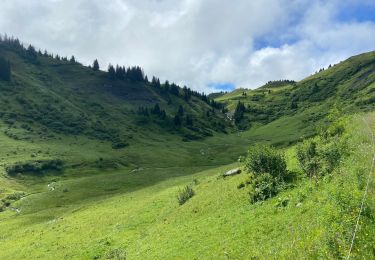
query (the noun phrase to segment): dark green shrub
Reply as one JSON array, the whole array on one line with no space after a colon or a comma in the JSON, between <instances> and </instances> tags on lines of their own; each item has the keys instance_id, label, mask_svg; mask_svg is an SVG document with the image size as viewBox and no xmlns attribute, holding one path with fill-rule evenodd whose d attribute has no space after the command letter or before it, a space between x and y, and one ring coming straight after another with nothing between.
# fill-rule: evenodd
<instances>
[{"instance_id":1,"label":"dark green shrub","mask_svg":"<svg viewBox=\"0 0 375 260\"><path fill-rule=\"evenodd\" d=\"M6 167L5 169L8 175L27 174L43 174L44 172L51 171L61 171L63 168L63 161L58 159L53 159L55 160L40 160L25 162L20 162Z\"/></svg>"},{"instance_id":2,"label":"dark green shrub","mask_svg":"<svg viewBox=\"0 0 375 260\"><path fill-rule=\"evenodd\" d=\"M7 195L6 198L7 200L11 200L16 201L20 199L26 195L24 192L14 192L14 193Z\"/></svg>"},{"instance_id":3,"label":"dark green shrub","mask_svg":"<svg viewBox=\"0 0 375 260\"><path fill-rule=\"evenodd\" d=\"M125 146L129 146L127 145L129 144L124 141L117 139L115 139L112 143L112 149L121 149L127 147Z\"/></svg>"},{"instance_id":4,"label":"dark green shrub","mask_svg":"<svg viewBox=\"0 0 375 260\"><path fill-rule=\"evenodd\" d=\"M328 142L323 143L319 148L319 153L322 159L323 165L322 169L323 173L329 173L339 166L341 159L347 152L347 139L343 137L335 136L330 138Z\"/></svg>"},{"instance_id":5,"label":"dark green shrub","mask_svg":"<svg viewBox=\"0 0 375 260\"><path fill-rule=\"evenodd\" d=\"M278 187L277 189L278 184L277 180L269 173L260 173L253 177L250 182L251 186L250 193L249 191L250 199L251 203L254 203L258 201L263 201L276 195L278 191Z\"/></svg>"},{"instance_id":6,"label":"dark green shrub","mask_svg":"<svg viewBox=\"0 0 375 260\"><path fill-rule=\"evenodd\" d=\"M310 139L306 140L298 145L296 151L296 155L301 168L305 174L311 178L312 177L317 175L321 166L319 160L317 150L317 146L316 142Z\"/></svg>"},{"instance_id":7,"label":"dark green shrub","mask_svg":"<svg viewBox=\"0 0 375 260\"><path fill-rule=\"evenodd\" d=\"M180 190L177 198L180 205L184 204L187 201L192 197L196 194L195 193L193 189L189 186L187 184L184 189Z\"/></svg>"},{"instance_id":8,"label":"dark green shrub","mask_svg":"<svg viewBox=\"0 0 375 260\"><path fill-rule=\"evenodd\" d=\"M286 166L286 161L283 153L270 146L264 145L257 145L248 150L248 154L245 160L245 168L251 173L249 180L245 183L239 185L238 188L242 188L246 185L250 185L250 190L249 194L251 203L254 203L258 201L262 201L272 197L287 186L285 182L294 180L293 176L290 176Z\"/></svg>"},{"instance_id":9,"label":"dark green shrub","mask_svg":"<svg viewBox=\"0 0 375 260\"><path fill-rule=\"evenodd\" d=\"M283 153L281 153L274 148L270 146L264 145L256 145L250 149L249 148L248 154L245 161L245 166L247 170L256 174L269 173L272 177L276 177L281 180L287 173L286 161Z\"/></svg>"},{"instance_id":10,"label":"dark green shrub","mask_svg":"<svg viewBox=\"0 0 375 260\"><path fill-rule=\"evenodd\" d=\"M302 143L297 146L297 158L299 163L302 170L307 176L311 178L325 175L331 173L334 169L338 167L342 156L346 153L347 147L347 143L345 138L335 134L334 136L326 135L323 137L312 139L306 140Z\"/></svg>"}]
</instances>

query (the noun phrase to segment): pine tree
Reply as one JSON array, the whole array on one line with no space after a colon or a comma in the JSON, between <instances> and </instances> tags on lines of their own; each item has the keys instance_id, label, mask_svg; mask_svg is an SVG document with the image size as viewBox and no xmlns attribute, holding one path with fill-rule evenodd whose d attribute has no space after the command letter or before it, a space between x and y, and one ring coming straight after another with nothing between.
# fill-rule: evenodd
<instances>
[{"instance_id":1,"label":"pine tree","mask_svg":"<svg viewBox=\"0 0 375 260\"><path fill-rule=\"evenodd\" d=\"M153 77L151 83L152 86L159 89L161 88L160 80L154 76Z\"/></svg>"},{"instance_id":2,"label":"pine tree","mask_svg":"<svg viewBox=\"0 0 375 260\"><path fill-rule=\"evenodd\" d=\"M191 126L193 125L193 121L191 116L190 115L186 115L186 125Z\"/></svg>"},{"instance_id":3,"label":"pine tree","mask_svg":"<svg viewBox=\"0 0 375 260\"><path fill-rule=\"evenodd\" d=\"M93 63L93 66L92 67L94 71L98 71L100 69L99 64L97 59L95 59Z\"/></svg>"},{"instance_id":4,"label":"pine tree","mask_svg":"<svg viewBox=\"0 0 375 260\"><path fill-rule=\"evenodd\" d=\"M172 83L170 87L170 93L175 95L178 96L179 94L179 87L174 83Z\"/></svg>"},{"instance_id":5,"label":"pine tree","mask_svg":"<svg viewBox=\"0 0 375 260\"><path fill-rule=\"evenodd\" d=\"M9 61L2 57L0 57L0 79L2 80L9 81L11 77L11 70L10 63Z\"/></svg>"},{"instance_id":6,"label":"pine tree","mask_svg":"<svg viewBox=\"0 0 375 260\"><path fill-rule=\"evenodd\" d=\"M114 80L116 77L116 72L113 66L113 65L110 64L108 68L108 76L110 80Z\"/></svg>"},{"instance_id":7,"label":"pine tree","mask_svg":"<svg viewBox=\"0 0 375 260\"><path fill-rule=\"evenodd\" d=\"M164 84L164 88L166 92L167 91L168 92L170 88L170 85L168 80L166 80Z\"/></svg>"},{"instance_id":8,"label":"pine tree","mask_svg":"<svg viewBox=\"0 0 375 260\"><path fill-rule=\"evenodd\" d=\"M33 46L31 45L29 45L26 51L26 59L32 62L35 62L37 59L37 52Z\"/></svg>"},{"instance_id":9,"label":"pine tree","mask_svg":"<svg viewBox=\"0 0 375 260\"><path fill-rule=\"evenodd\" d=\"M185 101L188 101L191 97L192 93L190 89L185 86L184 86L182 90L183 90L183 97Z\"/></svg>"},{"instance_id":10,"label":"pine tree","mask_svg":"<svg viewBox=\"0 0 375 260\"><path fill-rule=\"evenodd\" d=\"M70 62L74 64L76 63L75 57L73 55L70 59Z\"/></svg>"},{"instance_id":11,"label":"pine tree","mask_svg":"<svg viewBox=\"0 0 375 260\"><path fill-rule=\"evenodd\" d=\"M175 126L180 126L181 124L181 119L179 115L177 114L176 116L175 114L174 121Z\"/></svg>"},{"instance_id":12,"label":"pine tree","mask_svg":"<svg viewBox=\"0 0 375 260\"><path fill-rule=\"evenodd\" d=\"M243 119L244 115L244 113L246 109L244 105L244 104L239 101L237 105L235 110L234 115L235 124L237 124Z\"/></svg>"},{"instance_id":13,"label":"pine tree","mask_svg":"<svg viewBox=\"0 0 375 260\"><path fill-rule=\"evenodd\" d=\"M161 114L161 110L159 105L157 102L154 107L151 111L152 114L159 115Z\"/></svg>"},{"instance_id":14,"label":"pine tree","mask_svg":"<svg viewBox=\"0 0 375 260\"><path fill-rule=\"evenodd\" d=\"M176 113L180 116L183 116L184 114L184 110L182 106L180 104L178 111L178 113Z\"/></svg>"}]
</instances>

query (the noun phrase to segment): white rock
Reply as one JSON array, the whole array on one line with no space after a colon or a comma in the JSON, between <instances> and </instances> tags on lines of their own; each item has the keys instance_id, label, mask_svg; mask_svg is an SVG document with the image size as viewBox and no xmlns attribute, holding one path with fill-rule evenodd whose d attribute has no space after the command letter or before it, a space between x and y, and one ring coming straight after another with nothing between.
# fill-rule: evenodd
<instances>
[{"instance_id":1,"label":"white rock","mask_svg":"<svg viewBox=\"0 0 375 260\"><path fill-rule=\"evenodd\" d=\"M241 169L239 168L235 168L237 169L233 169L228 171L223 174L224 177L236 175L241 173Z\"/></svg>"}]
</instances>

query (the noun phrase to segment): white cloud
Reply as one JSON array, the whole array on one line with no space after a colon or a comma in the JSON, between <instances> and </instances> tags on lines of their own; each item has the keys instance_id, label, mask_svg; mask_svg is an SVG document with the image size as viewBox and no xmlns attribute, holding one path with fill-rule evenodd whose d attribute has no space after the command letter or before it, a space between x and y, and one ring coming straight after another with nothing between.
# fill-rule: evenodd
<instances>
[{"instance_id":1,"label":"white cloud","mask_svg":"<svg viewBox=\"0 0 375 260\"><path fill-rule=\"evenodd\" d=\"M356 53L371 50L375 44L375 26L373 22L338 21L334 18L342 3L337 0L328 1L286 0L238 0L234 1L218 0L116 0L112 1L90 0L50 0L43 1L3 0L0 4L0 31L15 35L24 41L63 55L75 55L82 62L88 64L96 57L104 68L108 63L143 66L149 75L155 75L182 84L186 84L199 91L213 91L212 83L232 83L239 87L255 87L273 79L301 79L323 66L336 62ZM264 44L256 46L262 39L272 43L268 46ZM347 1L346 6L352 4Z\"/></svg>"}]
</instances>

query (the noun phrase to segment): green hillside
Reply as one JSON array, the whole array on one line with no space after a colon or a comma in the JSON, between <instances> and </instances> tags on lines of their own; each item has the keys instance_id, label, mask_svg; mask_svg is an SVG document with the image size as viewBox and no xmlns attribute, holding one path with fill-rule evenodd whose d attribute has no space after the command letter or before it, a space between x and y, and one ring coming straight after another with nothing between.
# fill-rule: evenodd
<instances>
[{"instance_id":1,"label":"green hillside","mask_svg":"<svg viewBox=\"0 0 375 260\"><path fill-rule=\"evenodd\" d=\"M330 108L335 106L347 113L352 113L362 111L370 111L374 110L375 86L375 51L351 57L351 58L313 75L299 82L283 81L270 82L260 88L253 90L239 89L221 96L216 99L217 101L224 102L230 111L234 111L239 101L243 103L246 108L244 120L244 127L248 127L254 122L267 123L284 116L293 116L301 112L305 113L304 120L304 124L318 122L326 116Z\"/></svg>"},{"instance_id":2,"label":"green hillside","mask_svg":"<svg viewBox=\"0 0 375 260\"><path fill-rule=\"evenodd\" d=\"M33 47L24 48L16 39L1 39L0 47L0 68L10 68L9 79L0 72L0 231L0 259L198 259L343 258L347 256L368 174L371 169L375 117L374 113L375 83L375 52L358 55L298 82L285 81L271 82L256 90L239 89L232 92L207 96L169 82L159 84L157 78L147 79L139 67L108 72L84 66L74 60L36 51ZM252 197L256 190L257 175L246 167L247 152L260 144L273 145L276 153L285 154L286 171L282 179L275 179L273 194L253 202ZM375 211L374 180L370 179L367 198L351 256L368 260L375 255L375 231L373 223ZM319 170L309 175L298 157L302 142L306 145L316 144L319 153L308 162ZM195 195L180 204L177 197L187 185ZM239 175L223 178L222 173L238 167L243 171Z\"/></svg>"}]
</instances>

